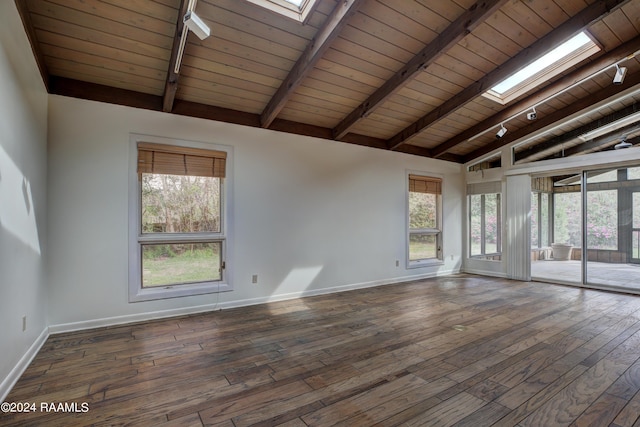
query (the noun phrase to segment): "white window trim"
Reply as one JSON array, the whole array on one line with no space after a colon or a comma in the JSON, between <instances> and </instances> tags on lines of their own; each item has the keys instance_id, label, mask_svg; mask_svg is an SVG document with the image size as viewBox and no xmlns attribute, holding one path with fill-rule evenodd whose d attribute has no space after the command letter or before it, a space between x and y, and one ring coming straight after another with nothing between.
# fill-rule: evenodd
<instances>
[{"instance_id":1,"label":"white window trim","mask_svg":"<svg viewBox=\"0 0 640 427\"><path fill-rule=\"evenodd\" d=\"M300 7L297 6L285 0L246 0L249 2L286 17L304 24L310 16L311 13L314 9L318 0L307 0L303 1Z\"/></svg>"},{"instance_id":2,"label":"white window trim","mask_svg":"<svg viewBox=\"0 0 640 427\"><path fill-rule=\"evenodd\" d=\"M231 239L232 223L232 190L233 163L233 148L229 146L209 143L190 141L136 134L131 134L129 144L129 233L128 237L129 243L129 302L137 302L199 295L229 291L233 290L232 270L231 265L232 243ZM226 166L226 177L222 186L222 216L220 233L214 233L196 236L179 234L171 237L182 238L192 241L222 241L222 260L225 264L221 281L177 285L152 288L142 288L141 279L141 243L164 243L171 240L161 235L142 235L141 230L140 212L141 204L137 168L138 142L147 142L191 148L196 148L223 151L227 153Z\"/></svg>"},{"instance_id":3,"label":"white window trim","mask_svg":"<svg viewBox=\"0 0 640 427\"><path fill-rule=\"evenodd\" d=\"M435 266L444 265L444 241L443 237L444 231L443 213L444 197L444 180L443 175L435 173L416 170L407 170L405 173L405 226L406 269L411 269ZM411 230L409 226L409 175L418 175L428 177L438 178L442 180L442 188L438 205L438 210L436 214L436 220L439 228L433 229L417 229ZM416 260L410 260L410 234L433 234L437 235L437 246L439 249L437 257L433 258Z\"/></svg>"}]
</instances>

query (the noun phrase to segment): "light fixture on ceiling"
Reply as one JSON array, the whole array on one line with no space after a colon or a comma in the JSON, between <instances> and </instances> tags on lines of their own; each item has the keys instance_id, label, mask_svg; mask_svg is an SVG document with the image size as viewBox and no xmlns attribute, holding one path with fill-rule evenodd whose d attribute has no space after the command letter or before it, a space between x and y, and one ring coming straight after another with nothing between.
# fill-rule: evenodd
<instances>
[{"instance_id":1,"label":"light fixture on ceiling","mask_svg":"<svg viewBox=\"0 0 640 427\"><path fill-rule=\"evenodd\" d=\"M184 24L197 36L202 40L203 40L210 36L210 29L197 15L194 11L188 11L184 17Z\"/></svg>"},{"instance_id":2,"label":"light fixture on ceiling","mask_svg":"<svg viewBox=\"0 0 640 427\"><path fill-rule=\"evenodd\" d=\"M196 0L190 0L187 10L183 19L184 27L182 31L179 43L174 70L174 74L179 74L181 64L184 54L184 50L186 46L187 38L189 30L195 34L202 40L210 36L210 28L197 15L193 10L196 4Z\"/></svg>"},{"instance_id":3,"label":"light fixture on ceiling","mask_svg":"<svg viewBox=\"0 0 640 427\"><path fill-rule=\"evenodd\" d=\"M640 121L640 112L637 112L626 116L616 121L611 122L592 131L586 133L578 137L585 142L603 135L610 133L614 131L622 128L626 126Z\"/></svg>"},{"instance_id":4,"label":"light fixture on ceiling","mask_svg":"<svg viewBox=\"0 0 640 427\"><path fill-rule=\"evenodd\" d=\"M621 85L624 81L627 71L627 67L620 67L617 63L616 66L616 72L613 79L613 84L617 85Z\"/></svg>"},{"instance_id":5,"label":"light fixture on ceiling","mask_svg":"<svg viewBox=\"0 0 640 427\"><path fill-rule=\"evenodd\" d=\"M496 134L496 138L500 139L501 138L507 133L507 129L505 128L503 124L502 125L501 123L500 128Z\"/></svg>"},{"instance_id":6,"label":"light fixture on ceiling","mask_svg":"<svg viewBox=\"0 0 640 427\"><path fill-rule=\"evenodd\" d=\"M632 147L632 144L626 140L626 137L623 137L619 143L614 146L614 147L616 150L628 148Z\"/></svg>"},{"instance_id":7,"label":"light fixture on ceiling","mask_svg":"<svg viewBox=\"0 0 640 427\"><path fill-rule=\"evenodd\" d=\"M532 106L532 111L528 113L527 114L527 119L531 121L536 120L537 118L537 113L534 106L533 108Z\"/></svg>"}]
</instances>

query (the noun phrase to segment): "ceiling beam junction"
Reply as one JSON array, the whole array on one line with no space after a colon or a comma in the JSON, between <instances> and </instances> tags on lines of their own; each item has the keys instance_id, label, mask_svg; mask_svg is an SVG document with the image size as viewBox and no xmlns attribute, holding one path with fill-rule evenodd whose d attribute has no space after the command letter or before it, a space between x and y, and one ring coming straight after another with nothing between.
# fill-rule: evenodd
<instances>
[{"instance_id":1,"label":"ceiling beam junction","mask_svg":"<svg viewBox=\"0 0 640 427\"><path fill-rule=\"evenodd\" d=\"M319 60L328 49L333 41L341 32L348 22L350 17L354 15L364 0L343 0L338 2L322 27L308 45L263 111L260 116L261 127L268 128L283 108L290 97Z\"/></svg>"},{"instance_id":2,"label":"ceiling beam junction","mask_svg":"<svg viewBox=\"0 0 640 427\"><path fill-rule=\"evenodd\" d=\"M27 0L15 0L15 4L26 32L38 68L47 92L49 91L50 79L50 75L45 62L44 56L40 47L28 7Z\"/></svg>"},{"instance_id":3,"label":"ceiling beam junction","mask_svg":"<svg viewBox=\"0 0 640 427\"><path fill-rule=\"evenodd\" d=\"M438 159L451 149L480 135L520 114L525 113L549 100L568 88L579 84L593 77L623 59L627 58L640 50L640 37L636 37L611 51L601 55L578 69L545 87L539 91L506 108L450 139L431 149L433 156Z\"/></svg>"},{"instance_id":4,"label":"ceiling beam junction","mask_svg":"<svg viewBox=\"0 0 640 427\"><path fill-rule=\"evenodd\" d=\"M168 113L172 111L179 80L179 72L174 71L177 62L183 59L178 57L182 37L185 30L183 18L187 12L190 1L188 0L181 0L176 26L168 69L163 98L163 111ZM181 53L184 54L184 49ZM188 30L186 36L188 35Z\"/></svg>"},{"instance_id":5,"label":"ceiling beam junction","mask_svg":"<svg viewBox=\"0 0 640 427\"><path fill-rule=\"evenodd\" d=\"M441 105L404 129L388 140L388 147L393 150L406 143L425 129L448 116L534 60L542 56L552 47L558 45L589 26L594 21L599 20L628 2L630 0L604 0L592 3L577 14L548 34L520 52L515 56L463 90L459 93L445 102Z\"/></svg>"},{"instance_id":6,"label":"ceiling beam junction","mask_svg":"<svg viewBox=\"0 0 640 427\"><path fill-rule=\"evenodd\" d=\"M566 119L585 110L593 108L595 104L606 101L611 98L618 97L625 91L639 84L640 84L640 72L633 75L627 76L623 85L609 85L597 92L580 99L555 112L533 122L529 125L519 129L514 132L510 132L504 137L477 149L470 153L466 154L463 158L464 163L474 160L506 145L510 144L528 136L531 133L542 130Z\"/></svg>"},{"instance_id":7,"label":"ceiling beam junction","mask_svg":"<svg viewBox=\"0 0 640 427\"><path fill-rule=\"evenodd\" d=\"M599 119L572 130L560 136L555 137L549 140L523 150L514 152L514 163L522 163L535 156L574 140L580 136L606 125L614 122L636 113L640 112L640 103L636 102L629 106L605 116ZM572 146L571 154L577 154L581 151L574 151ZM565 154L567 153L569 149L565 149ZM584 149L589 149L587 145Z\"/></svg>"},{"instance_id":8,"label":"ceiling beam junction","mask_svg":"<svg viewBox=\"0 0 640 427\"><path fill-rule=\"evenodd\" d=\"M408 83L450 49L505 4L509 0L480 0L461 15L396 73L347 116L333 129L334 139L342 138L360 120L366 117L389 97Z\"/></svg>"}]
</instances>

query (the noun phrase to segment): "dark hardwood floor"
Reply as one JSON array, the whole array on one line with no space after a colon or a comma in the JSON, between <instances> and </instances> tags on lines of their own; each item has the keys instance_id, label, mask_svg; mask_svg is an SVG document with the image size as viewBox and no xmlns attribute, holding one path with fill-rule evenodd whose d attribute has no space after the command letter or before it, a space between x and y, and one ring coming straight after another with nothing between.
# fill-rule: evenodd
<instances>
[{"instance_id":1,"label":"dark hardwood floor","mask_svg":"<svg viewBox=\"0 0 640 427\"><path fill-rule=\"evenodd\" d=\"M457 425L462 426L639 426L640 406L640 297L537 283L527 283L475 276L460 275L137 324L51 336L5 401L37 403L38 412L22 414L0 414L0 425L67 426L71 425L216 426L329 426ZM87 413L40 412L40 402L73 402L89 404Z\"/></svg>"}]
</instances>

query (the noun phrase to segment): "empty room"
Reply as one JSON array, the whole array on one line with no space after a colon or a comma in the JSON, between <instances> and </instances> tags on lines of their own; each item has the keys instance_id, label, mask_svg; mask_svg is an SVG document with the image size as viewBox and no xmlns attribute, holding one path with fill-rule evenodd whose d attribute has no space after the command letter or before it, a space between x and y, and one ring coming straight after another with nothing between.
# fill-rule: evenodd
<instances>
[{"instance_id":1,"label":"empty room","mask_svg":"<svg viewBox=\"0 0 640 427\"><path fill-rule=\"evenodd\" d=\"M0 425L5 426L446 426L639 426L640 420L640 64L640 0L0 0L0 346Z\"/></svg>"}]
</instances>

